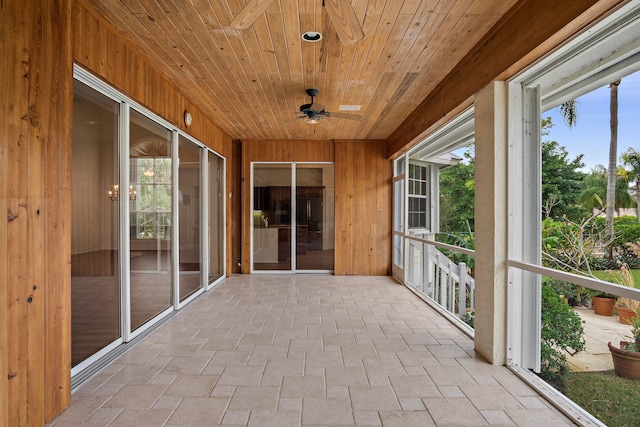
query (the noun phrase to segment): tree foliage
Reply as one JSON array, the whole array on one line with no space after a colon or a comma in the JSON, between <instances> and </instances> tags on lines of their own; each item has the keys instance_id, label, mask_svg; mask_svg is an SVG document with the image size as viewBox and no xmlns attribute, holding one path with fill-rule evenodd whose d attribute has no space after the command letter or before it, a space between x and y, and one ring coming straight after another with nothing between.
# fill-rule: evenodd
<instances>
[{"instance_id":1,"label":"tree foliage","mask_svg":"<svg viewBox=\"0 0 640 427\"><path fill-rule=\"evenodd\" d=\"M579 155L571 160L565 148L554 141L542 141L542 191L543 213L546 218L559 218L566 217L572 220L576 220L588 213L578 201L584 185L585 174L579 170L585 165L582 161L583 154Z\"/></svg>"},{"instance_id":2,"label":"tree foliage","mask_svg":"<svg viewBox=\"0 0 640 427\"><path fill-rule=\"evenodd\" d=\"M585 349L585 341L583 335L583 322L578 314L574 312L570 306L566 304L560 296L554 292L550 284L544 283L542 289L542 316L541 365L540 377L561 386L569 370L566 354L573 355Z\"/></svg>"},{"instance_id":3,"label":"tree foliage","mask_svg":"<svg viewBox=\"0 0 640 427\"><path fill-rule=\"evenodd\" d=\"M596 209L604 211L607 194L608 178L607 180L608 173L604 166L597 164L585 178L585 185L579 197L579 202L586 208L590 210ZM627 174L622 168L618 168L616 175L616 187L614 201L614 209L629 208L635 206L635 202L629 193L628 186Z\"/></svg>"},{"instance_id":4,"label":"tree foliage","mask_svg":"<svg viewBox=\"0 0 640 427\"><path fill-rule=\"evenodd\" d=\"M636 218L640 223L640 152L639 152L632 148L628 148L626 152L622 154L621 159L623 163L627 168L627 175L629 180L635 183L635 187L636 197L636 201L637 211Z\"/></svg>"},{"instance_id":5,"label":"tree foliage","mask_svg":"<svg viewBox=\"0 0 640 427\"><path fill-rule=\"evenodd\" d=\"M475 161L472 148L465 152L465 161L459 163L445 169L440 172L440 232L456 232L467 231L468 226L472 231L474 228L474 201L475 193L474 189L475 169Z\"/></svg>"}]
</instances>

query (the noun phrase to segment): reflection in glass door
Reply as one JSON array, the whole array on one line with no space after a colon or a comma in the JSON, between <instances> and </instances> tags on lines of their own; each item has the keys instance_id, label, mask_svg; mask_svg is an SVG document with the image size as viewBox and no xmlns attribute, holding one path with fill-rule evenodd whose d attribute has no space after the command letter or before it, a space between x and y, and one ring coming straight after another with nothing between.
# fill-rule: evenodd
<instances>
[{"instance_id":1,"label":"reflection in glass door","mask_svg":"<svg viewBox=\"0 0 640 427\"><path fill-rule=\"evenodd\" d=\"M292 168L291 164L255 164L253 171L253 186L254 190L253 209L253 270L292 270L292 256L291 252L292 238L291 230L292 226L292 206L291 202Z\"/></svg>"},{"instance_id":2,"label":"reflection in glass door","mask_svg":"<svg viewBox=\"0 0 640 427\"><path fill-rule=\"evenodd\" d=\"M216 155L212 152L208 151L208 174L209 178L208 189L209 196L208 219L208 237L209 241L208 254L209 263L208 274L208 283L210 284L222 277L224 270L224 214L223 210L224 206L223 192L224 188L223 184L224 180L223 171L224 173L223 159Z\"/></svg>"},{"instance_id":3,"label":"reflection in glass door","mask_svg":"<svg viewBox=\"0 0 640 427\"><path fill-rule=\"evenodd\" d=\"M332 271L334 267L334 230L335 226L334 215L334 193L334 164L303 164L297 163L296 169L296 271Z\"/></svg>"},{"instance_id":4,"label":"reflection in glass door","mask_svg":"<svg viewBox=\"0 0 640 427\"><path fill-rule=\"evenodd\" d=\"M171 135L170 131L134 110L131 110L130 129L130 175L131 187L128 192L130 211L130 292L131 331L135 330L154 317L173 305L171 248L172 200L172 180Z\"/></svg>"},{"instance_id":5,"label":"reflection in glass door","mask_svg":"<svg viewBox=\"0 0 640 427\"><path fill-rule=\"evenodd\" d=\"M72 234L71 238L72 358L72 366L74 367L121 337L120 302L119 223L118 219L119 201L116 195L118 186L118 118L119 104L79 82L74 81L74 113L72 144Z\"/></svg>"},{"instance_id":6,"label":"reflection in glass door","mask_svg":"<svg viewBox=\"0 0 640 427\"><path fill-rule=\"evenodd\" d=\"M179 191L178 195L179 217L179 285L181 302L203 287L201 263L201 247L200 243L201 227L200 216L201 208L200 197L201 185L200 181L201 175L201 148L181 135L178 144L179 155L178 176Z\"/></svg>"}]
</instances>

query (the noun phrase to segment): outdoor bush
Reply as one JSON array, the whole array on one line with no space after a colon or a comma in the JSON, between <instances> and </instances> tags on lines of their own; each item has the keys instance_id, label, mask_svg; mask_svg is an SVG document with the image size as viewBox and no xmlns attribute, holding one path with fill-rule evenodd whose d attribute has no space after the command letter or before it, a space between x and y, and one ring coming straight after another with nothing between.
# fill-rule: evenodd
<instances>
[{"instance_id":1,"label":"outdoor bush","mask_svg":"<svg viewBox=\"0 0 640 427\"><path fill-rule=\"evenodd\" d=\"M580 351L584 350L585 344L583 336L583 322L579 315L573 311L553 289L550 283L544 283L542 287L542 329L541 352L541 371L539 375L544 379L558 388L562 388L569 369L566 354L573 355Z\"/></svg>"},{"instance_id":2,"label":"outdoor bush","mask_svg":"<svg viewBox=\"0 0 640 427\"><path fill-rule=\"evenodd\" d=\"M543 279L543 283L549 284L554 292L560 296L566 298L570 300L573 299L573 300L580 299L576 286L570 283L556 279L545 277Z\"/></svg>"},{"instance_id":3,"label":"outdoor bush","mask_svg":"<svg viewBox=\"0 0 640 427\"><path fill-rule=\"evenodd\" d=\"M629 269L636 270L640 269L640 260L637 256L632 253L627 253L626 251L620 255L620 261L622 265L626 265Z\"/></svg>"},{"instance_id":4,"label":"outdoor bush","mask_svg":"<svg viewBox=\"0 0 640 427\"><path fill-rule=\"evenodd\" d=\"M472 328L474 328L475 318L475 313L476 312L472 311L464 314L461 318L461 320Z\"/></svg>"},{"instance_id":5,"label":"outdoor bush","mask_svg":"<svg viewBox=\"0 0 640 427\"><path fill-rule=\"evenodd\" d=\"M633 216L633 221L624 220L624 221L619 220L614 222L614 233L615 231L614 245L616 248L620 248L625 249L627 243L636 243L640 238L640 224Z\"/></svg>"},{"instance_id":6,"label":"outdoor bush","mask_svg":"<svg viewBox=\"0 0 640 427\"><path fill-rule=\"evenodd\" d=\"M588 261L590 265L593 270L614 270L619 268L620 264L618 259L619 258L615 257L611 259L605 258L592 258Z\"/></svg>"}]
</instances>

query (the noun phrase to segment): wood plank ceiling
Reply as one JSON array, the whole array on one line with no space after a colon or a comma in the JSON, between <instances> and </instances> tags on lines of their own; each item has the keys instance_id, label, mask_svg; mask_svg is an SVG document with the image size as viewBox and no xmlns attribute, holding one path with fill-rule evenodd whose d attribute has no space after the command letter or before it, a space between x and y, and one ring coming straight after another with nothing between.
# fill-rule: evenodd
<instances>
[{"instance_id":1,"label":"wood plank ceiling","mask_svg":"<svg viewBox=\"0 0 640 427\"><path fill-rule=\"evenodd\" d=\"M236 30L230 25L247 4L249 0L86 0L127 38L144 52L168 78L186 94L227 133L234 139L386 139L504 14L515 4L516 0L493 1L479 0L350 0L365 36L355 44L341 40L322 0L275 0L246 30ZM298 119L300 106L311 102L305 91L308 87L320 90L315 100L329 112L361 116L361 121L335 117L325 118L318 124L308 124L306 119ZM304 42L300 35L307 31L319 31L324 37L317 43ZM360 105L360 111L340 111L340 105Z\"/></svg>"}]
</instances>

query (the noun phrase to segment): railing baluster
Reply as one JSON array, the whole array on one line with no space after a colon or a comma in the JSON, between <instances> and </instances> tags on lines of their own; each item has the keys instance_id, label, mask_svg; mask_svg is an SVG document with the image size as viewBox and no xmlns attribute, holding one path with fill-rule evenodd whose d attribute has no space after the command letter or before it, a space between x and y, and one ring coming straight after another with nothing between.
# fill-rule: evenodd
<instances>
[{"instance_id":1,"label":"railing baluster","mask_svg":"<svg viewBox=\"0 0 640 427\"><path fill-rule=\"evenodd\" d=\"M467 280L467 276L466 265L463 261L458 265L459 271L459 281L458 288L459 292L458 305L459 305L458 310L459 317L462 318L466 312L466 292L467 286L466 284Z\"/></svg>"}]
</instances>

